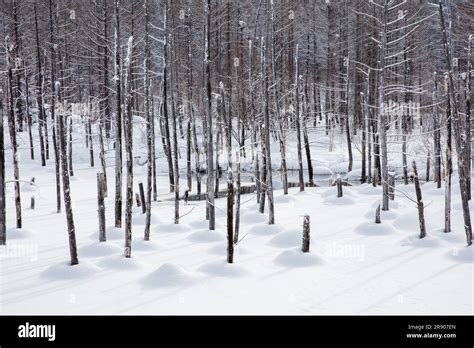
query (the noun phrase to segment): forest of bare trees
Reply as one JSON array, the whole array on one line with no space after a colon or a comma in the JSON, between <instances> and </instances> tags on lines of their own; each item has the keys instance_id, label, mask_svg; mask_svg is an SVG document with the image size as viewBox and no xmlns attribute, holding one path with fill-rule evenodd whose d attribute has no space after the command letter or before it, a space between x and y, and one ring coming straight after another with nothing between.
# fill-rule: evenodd
<instances>
[{"instance_id":1,"label":"forest of bare trees","mask_svg":"<svg viewBox=\"0 0 474 348\"><path fill-rule=\"evenodd\" d=\"M241 180L241 161L251 163L249 172L255 185L260 212L268 214L268 224L274 224L280 214L274 200L274 177L280 176L285 195L292 183L301 190L315 185L313 168L315 162L314 145L323 137L330 140L340 134L345 142L348 172L352 172L355 161L361 160L360 182L382 187L382 211L389 211L394 185L393 161L404 163L399 180L407 185L416 182L420 227L424 229L423 204L417 180L435 181L445 205L444 232L451 232L451 187L454 176L460 185L466 244L472 244L472 227L469 206L471 195L471 103L472 49L474 30L474 2L467 0L258 0L254 1L206 0L30 0L3 0L0 16L0 245L8 242L5 212L5 186L13 186L16 228L23 227L22 202L21 183L35 174L20 172L17 135L28 132L30 158L22 158L54 169L57 213L65 213L72 265L78 263L70 177L75 176L72 158L78 133L84 134L91 163L103 176L98 185L99 195L114 196L114 221L108 224L124 228L125 257L132 256L131 237L149 239L152 202L158 200L156 162L166 163L169 174L169 191L174 193L174 223L179 224L185 197L192 195L206 196L207 203L201 219L207 219L209 231L216 228L215 200L219 192L219 176L227 177L227 262L233 263L233 246L239 242ZM134 177L134 116L146 122L146 179L140 201L146 215L145 230L132 230L132 210L139 183ZM287 153L297 153L298 183L288 179ZM415 164L407 155L407 145L415 141L423 144L425 151L417 155ZM5 170L5 148L11 149L13 165ZM278 164L272 156L271 145L279 148ZM186 158L186 168L179 167L179 158ZM391 151L393 144L400 144L402 151ZM424 162L425 173L415 165ZM100 163L93 162L98 150ZM180 177L186 177L186 188L182 184Z\"/></svg>"}]
</instances>

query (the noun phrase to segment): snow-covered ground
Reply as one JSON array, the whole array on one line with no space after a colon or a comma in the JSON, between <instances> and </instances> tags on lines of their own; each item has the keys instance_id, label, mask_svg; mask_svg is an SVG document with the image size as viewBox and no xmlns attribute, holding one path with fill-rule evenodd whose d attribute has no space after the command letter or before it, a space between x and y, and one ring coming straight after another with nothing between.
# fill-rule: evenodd
<instances>
[{"instance_id":1,"label":"snow-covered ground","mask_svg":"<svg viewBox=\"0 0 474 348\"><path fill-rule=\"evenodd\" d=\"M35 176L37 187L22 183L23 229L8 228L7 247L0 247L0 314L64 314L319 314L473 314L473 247L466 248L458 182L453 177L452 233L443 233L444 188L437 189L433 183L422 185L428 237L418 240L418 217L415 205L407 196L414 196L414 185L398 185L390 211L382 213L382 224L374 224L375 210L381 199L381 189L367 185L344 187L344 197L336 198L336 187L307 188L302 194L296 187L285 197L280 189L275 191L276 225L267 225L267 212L259 215L254 194L242 196L240 243L236 246L234 264L226 264L226 236L225 199L216 199L216 231L208 231L204 202L182 203L180 225L173 225L174 203L169 199L166 165L158 138L159 202L153 202L151 241L143 241L145 219L140 208L134 207L132 258L123 258L124 231L113 227L113 150L109 154L109 196L106 200L107 242L98 243L96 174L101 164L96 159L96 168L90 168L81 130L77 128L74 146L74 177L70 178L80 265L68 266L69 255L65 216L55 212L54 160L50 160L46 168L29 159L26 132L20 136L20 175L26 181ZM319 172L337 171L345 162L343 137L336 137L335 151L328 153L327 137L319 131L311 133L314 160ZM311 253L301 253L303 214L309 214L311 219ZM7 195L7 226L14 226L13 185L9 184ZM137 119L135 130L135 151L142 154L145 149L141 123ZM139 181L145 182L146 166L135 165L135 191ZM289 166L294 166L295 153L289 144ZM274 164L278 168L278 144L274 143ZM31 195L36 196L36 210L28 208ZM8 162L7 174L12 177L12 167ZM181 187L185 188L185 176L181 175ZM356 151L355 170L360 165ZM6 157L11 162L11 151L7 149Z\"/></svg>"}]
</instances>

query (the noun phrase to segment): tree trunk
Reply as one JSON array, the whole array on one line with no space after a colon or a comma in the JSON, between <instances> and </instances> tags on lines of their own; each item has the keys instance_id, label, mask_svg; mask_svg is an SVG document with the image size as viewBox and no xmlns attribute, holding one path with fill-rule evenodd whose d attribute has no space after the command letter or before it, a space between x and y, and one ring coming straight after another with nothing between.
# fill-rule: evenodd
<instances>
[{"instance_id":1,"label":"tree trunk","mask_svg":"<svg viewBox=\"0 0 474 348\"><path fill-rule=\"evenodd\" d=\"M305 215L304 217L303 228L303 234L302 251L305 252L305 253L310 251L310 217L309 215Z\"/></svg>"},{"instance_id":2,"label":"tree trunk","mask_svg":"<svg viewBox=\"0 0 474 348\"><path fill-rule=\"evenodd\" d=\"M0 245L6 245L6 207L5 174L5 154L4 131L4 118L3 99L3 95L0 95Z\"/></svg>"},{"instance_id":3,"label":"tree trunk","mask_svg":"<svg viewBox=\"0 0 474 348\"><path fill-rule=\"evenodd\" d=\"M387 129L387 124L385 106L385 58L387 43L388 0L384 0L383 28L381 42L382 42L381 47L379 61L379 66L380 70L379 74L378 97L378 124L380 147L380 158L381 156L380 171L383 191L382 210L385 211L389 210L388 176L388 172L387 141L387 137L386 133Z\"/></svg>"},{"instance_id":4,"label":"tree trunk","mask_svg":"<svg viewBox=\"0 0 474 348\"><path fill-rule=\"evenodd\" d=\"M124 126L125 132L125 141L126 159L127 175L125 217L125 258L131 258L132 226L132 216L133 194L133 141L132 102L133 104L132 95L132 89L131 85L132 79L133 35L128 39L128 48L124 68L126 75L124 85L126 95L125 100L125 108L126 114Z\"/></svg>"},{"instance_id":5,"label":"tree trunk","mask_svg":"<svg viewBox=\"0 0 474 348\"><path fill-rule=\"evenodd\" d=\"M144 6L145 16L145 60L144 64L145 74L144 86L145 94L145 110L146 126L147 148L147 185L146 200L143 191L143 184L140 182L140 194L142 195L144 210L146 216L144 236L144 240L148 241L150 237L151 213L152 188L154 150L153 145L153 116L150 110L150 81L149 77L150 63L150 53L149 30L149 10L148 8L149 4L148 0L145 0Z\"/></svg>"},{"instance_id":6,"label":"tree trunk","mask_svg":"<svg viewBox=\"0 0 474 348\"><path fill-rule=\"evenodd\" d=\"M212 112L211 78L210 67L211 61L210 54L211 50L210 46L211 0L206 0L205 5L206 22L204 40L205 38L205 79L206 101L207 132L207 173L208 177L207 182L208 206L209 224L209 230L215 230L215 217L214 194L214 167L213 158L214 160L213 151L213 135Z\"/></svg>"},{"instance_id":7,"label":"tree trunk","mask_svg":"<svg viewBox=\"0 0 474 348\"><path fill-rule=\"evenodd\" d=\"M115 228L122 228L122 183L123 179L122 172L122 107L121 74L121 58L120 53L121 49L120 42L120 16L121 0L114 0L115 16L115 57L114 72L116 99L115 131L115 205L114 209L115 215Z\"/></svg>"},{"instance_id":8,"label":"tree trunk","mask_svg":"<svg viewBox=\"0 0 474 348\"><path fill-rule=\"evenodd\" d=\"M449 86L448 91L451 104L453 108L452 113L454 117L454 122L456 138L455 144L458 155L458 164L459 184L461 192L461 197L465 231L467 244L469 247L472 243L472 227L471 222L467 189L467 181L464 162L464 144L462 140L463 133L460 116L458 111L458 107L456 101L455 92L454 75L450 60L451 54L451 49L448 43L445 24L444 20L442 0L439 0L439 9L441 29L443 36L443 44L445 52L445 58L448 75Z\"/></svg>"},{"instance_id":9,"label":"tree trunk","mask_svg":"<svg viewBox=\"0 0 474 348\"><path fill-rule=\"evenodd\" d=\"M6 40L7 54L7 68L8 84L9 106L9 112L8 116L9 130L12 149L14 178L15 182L14 184L15 196L16 224L16 228L22 228L22 216L21 205L20 186L20 182L18 148L16 133L16 127L14 105L13 82L13 78L12 61L9 41L7 36Z\"/></svg>"},{"instance_id":10,"label":"tree trunk","mask_svg":"<svg viewBox=\"0 0 474 348\"><path fill-rule=\"evenodd\" d=\"M294 97L295 105L295 119L297 142L298 168L299 180L299 184L300 192L305 191L305 186L303 174L302 154L301 143L300 117L300 105L299 98L300 100L299 91L299 64L298 60L299 56L299 44L296 45L295 62L295 81L294 79L295 87L295 99Z\"/></svg>"},{"instance_id":11,"label":"tree trunk","mask_svg":"<svg viewBox=\"0 0 474 348\"><path fill-rule=\"evenodd\" d=\"M41 62L39 35L37 15L36 0L33 3L35 26L36 55L37 76L36 79L36 97L38 112L38 129L40 145L41 165L46 167L46 159L44 139L43 131L44 121L43 96L43 74Z\"/></svg>"},{"instance_id":12,"label":"tree trunk","mask_svg":"<svg viewBox=\"0 0 474 348\"><path fill-rule=\"evenodd\" d=\"M414 160L413 162L414 179L416 194L418 211L419 219L420 234L419 237L420 239L425 237L426 236L426 232L424 216L424 206L422 198L422 194L417 171L416 163Z\"/></svg>"},{"instance_id":13,"label":"tree trunk","mask_svg":"<svg viewBox=\"0 0 474 348\"><path fill-rule=\"evenodd\" d=\"M106 232L105 225L106 227L105 219L105 215L104 192L104 174L102 173L97 173L97 178L98 206L99 228L99 241L101 242L105 242L106 240Z\"/></svg>"},{"instance_id":14,"label":"tree trunk","mask_svg":"<svg viewBox=\"0 0 474 348\"><path fill-rule=\"evenodd\" d=\"M67 143L66 138L64 121L65 117L64 111L57 118L61 156L62 181L63 185L63 192L65 209L69 240L69 247L70 251L71 265L75 265L79 263L77 252L74 221L72 208L70 191L69 172L67 156Z\"/></svg>"}]
</instances>

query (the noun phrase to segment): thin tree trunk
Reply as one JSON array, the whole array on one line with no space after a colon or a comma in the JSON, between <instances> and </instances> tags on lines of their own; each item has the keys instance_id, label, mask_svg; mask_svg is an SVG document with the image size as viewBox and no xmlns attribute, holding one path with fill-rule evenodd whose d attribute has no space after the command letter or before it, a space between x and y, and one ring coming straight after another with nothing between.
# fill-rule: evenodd
<instances>
[{"instance_id":1,"label":"thin tree trunk","mask_svg":"<svg viewBox=\"0 0 474 348\"><path fill-rule=\"evenodd\" d=\"M149 30L149 10L148 8L149 4L148 0L145 0L144 6L145 16L145 59L144 63L145 73L144 85L145 93L145 101L144 99L145 107L146 128L147 146L147 184L146 199L142 203L145 207L146 219L145 223L144 240L147 241L150 239L151 211L152 190L153 164L154 149L153 148L153 117L150 111L150 81L149 77L150 63L150 53ZM142 190L143 184L141 187L141 192Z\"/></svg>"},{"instance_id":2,"label":"thin tree trunk","mask_svg":"<svg viewBox=\"0 0 474 348\"><path fill-rule=\"evenodd\" d=\"M97 194L98 202L98 206L99 228L99 241L101 242L105 242L106 240L106 231L105 226L106 228L105 219L105 215L104 192L104 174L102 173L97 173L97 188L98 196Z\"/></svg>"},{"instance_id":3,"label":"thin tree trunk","mask_svg":"<svg viewBox=\"0 0 474 348\"><path fill-rule=\"evenodd\" d=\"M424 206L422 198L422 194L417 171L416 163L414 160L413 163L414 179L416 194L419 219L420 234L419 237L420 239L425 237L426 236L426 232L424 214Z\"/></svg>"},{"instance_id":4,"label":"thin tree trunk","mask_svg":"<svg viewBox=\"0 0 474 348\"><path fill-rule=\"evenodd\" d=\"M69 172L67 156L67 144L65 128L64 121L65 117L64 110L57 118L61 156L62 181L63 185L63 192L67 224L69 240L69 247L70 251L71 265L75 265L79 263L77 252L74 221L72 208L70 191Z\"/></svg>"},{"instance_id":5,"label":"thin tree trunk","mask_svg":"<svg viewBox=\"0 0 474 348\"><path fill-rule=\"evenodd\" d=\"M0 95L0 245L6 245L7 234L6 231L6 201L5 178L5 152L4 129L4 118L3 99L3 95Z\"/></svg>"},{"instance_id":6,"label":"thin tree trunk","mask_svg":"<svg viewBox=\"0 0 474 348\"><path fill-rule=\"evenodd\" d=\"M128 49L124 67L126 74L124 85L126 95L125 100L125 108L126 114L124 126L125 132L126 167L127 167L126 195L125 218L125 258L131 258L132 227L132 216L133 194L133 155L132 151L133 147L133 141L132 102L133 104L132 95L132 85L131 87L132 78L133 36L131 36L128 41Z\"/></svg>"},{"instance_id":7,"label":"thin tree trunk","mask_svg":"<svg viewBox=\"0 0 474 348\"><path fill-rule=\"evenodd\" d=\"M294 80L295 86L295 99L294 97L295 105L295 119L297 142L298 168L299 180L299 187L301 192L305 190L304 178L303 175L302 152L300 122L300 105L299 98L300 100L299 91L299 63L298 59L299 55L299 44L296 45L295 60L295 76Z\"/></svg>"},{"instance_id":8,"label":"thin tree trunk","mask_svg":"<svg viewBox=\"0 0 474 348\"><path fill-rule=\"evenodd\" d=\"M462 135L463 131L461 125L461 121L456 100L455 92L454 75L450 59L451 55L450 51L451 49L448 43L444 19L442 0L439 0L439 10L441 29L443 36L443 42L445 53L446 66L448 73L449 88L448 89L449 97L453 110L454 122L456 138L455 144L458 155L458 164L459 184L461 192L461 197L465 231L467 244L469 247L472 243L472 230L467 189L467 182L464 163L464 157Z\"/></svg>"},{"instance_id":9,"label":"thin tree trunk","mask_svg":"<svg viewBox=\"0 0 474 348\"><path fill-rule=\"evenodd\" d=\"M210 54L211 50L210 45L210 29L211 19L210 21L211 13L211 0L206 0L205 5L206 22L205 33L205 78L206 100L207 131L207 170L208 178L207 182L208 204L209 226L209 230L215 230L215 217L214 194L214 184L213 141L212 109L211 83L211 79L210 66L211 62Z\"/></svg>"},{"instance_id":10,"label":"thin tree trunk","mask_svg":"<svg viewBox=\"0 0 474 348\"><path fill-rule=\"evenodd\" d=\"M22 217L21 204L20 187L20 183L18 148L16 133L16 127L14 105L13 82L13 76L12 61L10 49L10 45L8 37L6 38L7 56L7 68L8 84L9 106L9 112L8 116L9 130L12 149L13 159L13 166L15 185L14 184L15 194L16 225L17 228L22 228Z\"/></svg>"},{"instance_id":11,"label":"thin tree trunk","mask_svg":"<svg viewBox=\"0 0 474 348\"><path fill-rule=\"evenodd\" d=\"M37 15L36 0L33 3L35 26L36 55L37 76L36 79L36 96L38 112L38 129L40 145L41 165L46 167L46 159L44 139L43 132L44 119L43 100L43 73L41 63L40 45L39 40L39 35Z\"/></svg>"},{"instance_id":12,"label":"thin tree trunk","mask_svg":"<svg viewBox=\"0 0 474 348\"><path fill-rule=\"evenodd\" d=\"M116 103L115 128L115 204L114 208L115 218L115 228L122 228L122 184L123 180L122 171L122 102L121 79L121 60L120 53L121 49L120 42L120 14L121 0L114 0L115 16L115 62L114 67L115 81Z\"/></svg>"}]
</instances>

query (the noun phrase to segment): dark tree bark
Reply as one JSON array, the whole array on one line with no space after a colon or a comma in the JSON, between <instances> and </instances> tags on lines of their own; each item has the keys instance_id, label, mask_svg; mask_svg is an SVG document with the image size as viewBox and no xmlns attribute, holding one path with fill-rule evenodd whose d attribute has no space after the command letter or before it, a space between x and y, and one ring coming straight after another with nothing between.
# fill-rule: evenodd
<instances>
[{"instance_id":1,"label":"dark tree bark","mask_svg":"<svg viewBox=\"0 0 474 348\"><path fill-rule=\"evenodd\" d=\"M124 126L125 132L126 168L127 166L126 196L125 217L125 258L131 258L132 224L133 187L133 138L132 105L133 101L132 94L132 69L133 47L133 36L131 36L128 41L128 49L124 67L126 74L124 85L126 95L125 100L125 110L126 114Z\"/></svg>"},{"instance_id":2,"label":"dark tree bark","mask_svg":"<svg viewBox=\"0 0 474 348\"><path fill-rule=\"evenodd\" d=\"M414 160L413 162L414 179L417 202L418 211L419 219L420 234L419 237L420 239L425 237L426 236L426 232L424 214L424 206L422 198L422 194L417 171L416 163Z\"/></svg>"},{"instance_id":3,"label":"dark tree bark","mask_svg":"<svg viewBox=\"0 0 474 348\"><path fill-rule=\"evenodd\" d=\"M214 194L214 179L213 146L213 134L211 94L210 51L211 51L210 46L211 0L205 0L205 6L206 21L205 32L205 79L206 101L207 132L207 170L208 178L207 182L208 204L209 226L209 230L215 230L215 217Z\"/></svg>"},{"instance_id":4,"label":"dark tree bark","mask_svg":"<svg viewBox=\"0 0 474 348\"><path fill-rule=\"evenodd\" d=\"M303 174L303 169L302 158L300 120L301 122L300 113L300 107L299 82L299 46L297 43L296 47L295 60L295 81L294 79L295 87L295 121L297 141L298 168L299 183L299 187L301 192L305 190L305 186Z\"/></svg>"},{"instance_id":5,"label":"dark tree bark","mask_svg":"<svg viewBox=\"0 0 474 348\"><path fill-rule=\"evenodd\" d=\"M143 191L143 184L140 182L140 194L142 195L144 212L146 216L144 236L145 241L149 240L150 236L151 214L152 188L154 147L153 149L153 116L150 110L150 80L149 76L150 64L149 20L150 22L149 9L149 1L145 0L144 6L145 16L145 57L144 68L145 77L144 81L145 99L146 136L147 138L147 185L146 200Z\"/></svg>"},{"instance_id":6,"label":"dark tree bark","mask_svg":"<svg viewBox=\"0 0 474 348\"><path fill-rule=\"evenodd\" d=\"M105 215L104 192L104 174L102 173L97 173L97 177L98 207L99 229L99 241L101 242L106 242Z\"/></svg>"},{"instance_id":7,"label":"dark tree bark","mask_svg":"<svg viewBox=\"0 0 474 348\"><path fill-rule=\"evenodd\" d=\"M70 251L71 265L75 265L79 263L77 252L75 229L72 207L71 200L68 163L67 154L67 142L64 122L65 116L65 109L57 118L61 156L61 166L63 189L63 193L66 216L67 225L69 240L69 247Z\"/></svg>"},{"instance_id":8,"label":"dark tree bark","mask_svg":"<svg viewBox=\"0 0 474 348\"><path fill-rule=\"evenodd\" d=\"M141 205L142 210L142 214L146 214L147 210L147 200L145 197L145 192L143 183L140 182L139 185L139 194Z\"/></svg>"},{"instance_id":9,"label":"dark tree bark","mask_svg":"<svg viewBox=\"0 0 474 348\"><path fill-rule=\"evenodd\" d=\"M164 56L163 61L164 61L163 74L163 114L164 118L162 122L164 122L164 148L168 164L169 174L170 192L173 192L175 183L174 180L174 172L171 145L170 132L169 127L168 104L168 85L169 63L169 59L168 57L169 53L168 44L169 46L168 29L168 16L169 6L167 1L165 13L164 23L165 27L165 32L163 52Z\"/></svg>"},{"instance_id":10,"label":"dark tree bark","mask_svg":"<svg viewBox=\"0 0 474 348\"><path fill-rule=\"evenodd\" d=\"M303 228L303 234L302 251L305 252L305 253L310 251L310 217L309 215L305 215L304 217Z\"/></svg>"},{"instance_id":11,"label":"dark tree bark","mask_svg":"<svg viewBox=\"0 0 474 348\"><path fill-rule=\"evenodd\" d=\"M36 97L38 112L38 129L40 145L41 165L46 167L46 157L44 139L43 131L43 127L45 124L45 118L43 106L43 73L41 61L40 44L39 37L38 22L37 13L36 0L33 2L35 29L36 53L37 76L36 78Z\"/></svg>"},{"instance_id":12,"label":"dark tree bark","mask_svg":"<svg viewBox=\"0 0 474 348\"><path fill-rule=\"evenodd\" d=\"M381 218L380 213L381 209L380 204L379 204L376 209L375 219L375 223L377 224L381 223Z\"/></svg>"},{"instance_id":13,"label":"dark tree bark","mask_svg":"<svg viewBox=\"0 0 474 348\"><path fill-rule=\"evenodd\" d=\"M439 10L441 30L443 35L443 43L445 54L446 67L448 72L448 78L449 86L448 90L450 102L453 108L452 113L454 118L453 122L455 127L456 139L455 143L458 156L458 164L459 184L461 192L461 197L465 231L467 244L469 247L472 243L472 227L471 222L467 189L467 182L464 163L465 159L464 148L464 144L462 140L463 132L461 124L461 119L458 110L458 106L456 102L454 76L453 70L450 59L451 55L450 48L447 37L444 17L442 0L439 0Z\"/></svg>"},{"instance_id":14,"label":"dark tree bark","mask_svg":"<svg viewBox=\"0 0 474 348\"><path fill-rule=\"evenodd\" d=\"M122 180L123 182L122 173L122 112L121 69L121 58L120 51L121 53L120 38L121 37L120 30L120 14L121 0L114 0L115 32L115 57L114 72L116 100L115 131L115 204L114 208L115 218L115 227L120 228L122 227Z\"/></svg>"}]
</instances>

